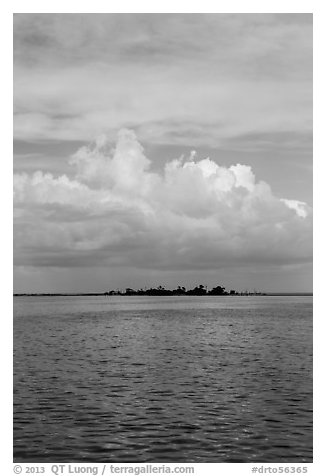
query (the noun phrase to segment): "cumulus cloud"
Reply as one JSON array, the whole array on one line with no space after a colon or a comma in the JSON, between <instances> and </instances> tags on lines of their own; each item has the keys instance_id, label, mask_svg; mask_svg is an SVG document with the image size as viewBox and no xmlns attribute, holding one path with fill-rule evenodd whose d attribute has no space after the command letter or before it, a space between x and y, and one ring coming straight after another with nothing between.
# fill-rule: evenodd
<instances>
[{"instance_id":1,"label":"cumulus cloud","mask_svg":"<svg viewBox=\"0 0 326 476\"><path fill-rule=\"evenodd\" d=\"M312 248L312 209L303 202L276 197L266 182L256 181L254 173L249 166L237 163L228 168L209 158L197 159L196 154L167 161L161 173L152 171L150 162L132 130L120 130L115 148L104 135L90 145L80 148L69 160L72 174L57 176L40 171L30 175L25 173L14 175L15 229L15 256L17 264L39 266L105 266L110 265L158 269L211 269L230 266L303 263L311 260Z\"/></svg>"}]
</instances>

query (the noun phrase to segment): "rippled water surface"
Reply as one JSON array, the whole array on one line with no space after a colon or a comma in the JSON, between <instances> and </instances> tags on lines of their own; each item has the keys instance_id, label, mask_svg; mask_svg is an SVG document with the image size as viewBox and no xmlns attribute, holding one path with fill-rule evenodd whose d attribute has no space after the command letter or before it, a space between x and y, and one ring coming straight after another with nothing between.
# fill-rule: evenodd
<instances>
[{"instance_id":1,"label":"rippled water surface","mask_svg":"<svg viewBox=\"0 0 326 476\"><path fill-rule=\"evenodd\" d=\"M255 462L312 462L312 297L206 297L77 297L15 297L14 302L14 459L18 462Z\"/></svg>"}]
</instances>

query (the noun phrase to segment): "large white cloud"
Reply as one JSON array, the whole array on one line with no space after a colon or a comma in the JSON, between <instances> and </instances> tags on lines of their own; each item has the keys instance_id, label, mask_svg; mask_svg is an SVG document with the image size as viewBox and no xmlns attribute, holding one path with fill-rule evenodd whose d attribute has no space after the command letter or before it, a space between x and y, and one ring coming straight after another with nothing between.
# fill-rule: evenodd
<instances>
[{"instance_id":1,"label":"large white cloud","mask_svg":"<svg viewBox=\"0 0 326 476\"><path fill-rule=\"evenodd\" d=\"M228 266L301 263L311 260L312 246L312 210L304 202L274 197L268 184L261 181L257 183L250 167L238 164L225 168L208 158L198 161L194 151L189 157L167 161L163 173L151 171L151 162L146 156L134 133L128 130L121 130L114 149L103 135L90 146L81 148L70 159L72 175L55 177L51 174L39 171L32 175L18 174L14 176L15 226L15 258L18 265L49 266L100 266L113 265L160 269L209 269Z\"/></svg>"}]
</instances>

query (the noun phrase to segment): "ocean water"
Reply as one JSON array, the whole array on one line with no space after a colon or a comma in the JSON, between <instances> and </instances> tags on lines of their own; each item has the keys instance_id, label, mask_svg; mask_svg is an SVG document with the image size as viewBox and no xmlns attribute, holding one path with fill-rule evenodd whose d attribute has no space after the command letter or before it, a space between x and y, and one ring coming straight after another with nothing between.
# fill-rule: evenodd
<instances>
[{"instance_id":1,"label":"ocean water","mask_svg":"<svg viewBox=\"0 0 326 476\"><path fill-rule=\"evenodd\" d=\"M19 462L292 462L312 462L312 297L259 296L247 297L14 297L14 461Z\"/></svg>"}]
</instances>

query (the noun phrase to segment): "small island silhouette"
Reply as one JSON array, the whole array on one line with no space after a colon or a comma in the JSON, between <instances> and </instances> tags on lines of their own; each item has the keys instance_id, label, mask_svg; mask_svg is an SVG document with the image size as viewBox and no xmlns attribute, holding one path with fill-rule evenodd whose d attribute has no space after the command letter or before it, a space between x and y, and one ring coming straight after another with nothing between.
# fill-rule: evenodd
<instances>
[{"instance_id":1,"label":"small island silhouette","mask_svg":"<svg viewBox=\"0 0 326 476\"><path fill-rule=\"evenodd\" d=\"M184 286L179 286L175 289L167 289L162 286L159 286L156 288L143 289L135 290L131 288L126 288L125 292L115 291L111 291L105 294L107 295L125 295L129 296L136 295L159 296L186 295L198 296L207 295L233 295L237 294L235 290L232 290L228 293L223 286L217 286L208 291L206 286L201 284L191 289L187 290Z\"/></svg>"}]
</instances>

